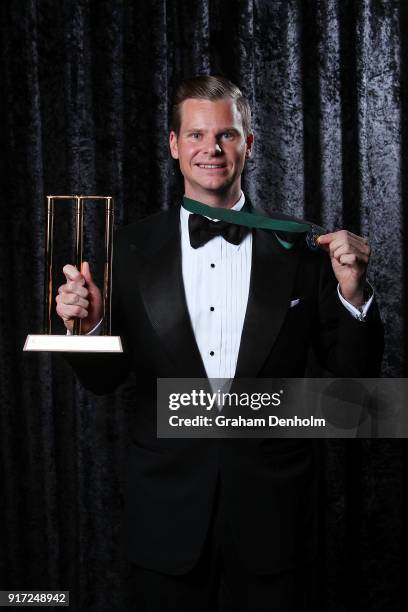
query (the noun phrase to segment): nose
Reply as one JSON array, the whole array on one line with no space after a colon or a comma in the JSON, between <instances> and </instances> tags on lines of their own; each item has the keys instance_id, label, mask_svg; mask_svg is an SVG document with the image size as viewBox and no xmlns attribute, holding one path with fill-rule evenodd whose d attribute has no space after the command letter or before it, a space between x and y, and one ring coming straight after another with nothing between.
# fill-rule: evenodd
<instances>
[{"instance_id":1,"label":"nose","mask_svg":"<svg viewBox=\"0 0 408 612\"><path fill-rule=\"evenodd\" d=\"M216 137L208 137L205 144L205 151L208 155L212 156L216 156L223 152L218 141Z\"/></svg>"}]
</instances>

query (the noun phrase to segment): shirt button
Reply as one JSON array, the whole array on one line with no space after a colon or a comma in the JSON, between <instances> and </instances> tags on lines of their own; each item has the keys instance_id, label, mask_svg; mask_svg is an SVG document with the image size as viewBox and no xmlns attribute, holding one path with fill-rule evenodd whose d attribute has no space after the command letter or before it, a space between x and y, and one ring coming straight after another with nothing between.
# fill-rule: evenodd
<instances>
[{"instance_id":1,"label":"shirt button","mask_svg":"<svg viewBox=\"0 0 408 612\"><path fill-rule=\"evenodd\" d=\"M214 307L211 306L210 309L210 311L214 311Z\"/></svg>"},{"instance_id":2,"label":"shirt button","mask_svg":"<svg viewBox=\"0 0 408 612\"><path fill-rule=\"evenodd\" d=\"M210 356L214 356L214 351L210 351Z\"/></svg>"},{"instance_id":3,"label":"shirt button","mask_svg":"<svg viewBox=\"0 0 408 612\"><path fill-rule=\"evenodd\" d=\"M215 264L213 263L211 263L211 268L215 268Z\"/></svg>"}]
</instances>

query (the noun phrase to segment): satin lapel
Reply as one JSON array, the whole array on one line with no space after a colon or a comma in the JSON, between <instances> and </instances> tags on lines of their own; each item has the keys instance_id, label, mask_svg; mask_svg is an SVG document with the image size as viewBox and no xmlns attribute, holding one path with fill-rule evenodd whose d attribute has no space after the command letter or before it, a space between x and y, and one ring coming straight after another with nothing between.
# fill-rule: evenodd
<instances>
[{"instance_id":1,"label":"satin lapel","mask_svg":"<svg viewBox=\"0 0 408 612\"><path fill-rule=\"evenodd\" d=\"M236 372L236 377L256 377L272 348L276 340L289 307L299 259L299 255L296 249L289 251L283 248L278 242L272 232L256 229L253 233L253 245L250 287L248 303L243 328Z\"/></svg>"},{"instance_id":2,"label":"satin lapel","mask_svg":"<svg viewBox=\"0 0 408 612\"><path fill-rule=\"evenodd\" d=\"M181 263L181 245L179 223L179 208L169 212L169 216L166 223L161 225L155 235L155 248L143 253L145 261L140 274L140 287L143 300L152 325L167 351L177 365L177 369L184 378L195 377L206 378L205 369L196 343L189 316L185 296Z\"/></svg>"}]
</instances>

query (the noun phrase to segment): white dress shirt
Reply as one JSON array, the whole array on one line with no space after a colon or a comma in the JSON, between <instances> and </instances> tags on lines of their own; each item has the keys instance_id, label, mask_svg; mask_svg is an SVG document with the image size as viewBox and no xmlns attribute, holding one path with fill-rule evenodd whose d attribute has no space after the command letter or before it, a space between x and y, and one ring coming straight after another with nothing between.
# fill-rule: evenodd
<instances>
[{"instance_id":1,"label":"white dress shirt","mask_svg":"<svg viewBox=\"0 0 408 612\"><path fill-rule=\"evenodd\" d=\"M217 236L195 250L190 244L188 225L189 212L181 207L180 215L181 232L182 272L188 310L195 337L208 378L233 378L236 368L245 314L248 300L252 255L252 233L248 233L239 245L230 244L222 236ZM240 211L245 202L245 198L243 194L233 208Z\"/></svg>"}]
</instances>

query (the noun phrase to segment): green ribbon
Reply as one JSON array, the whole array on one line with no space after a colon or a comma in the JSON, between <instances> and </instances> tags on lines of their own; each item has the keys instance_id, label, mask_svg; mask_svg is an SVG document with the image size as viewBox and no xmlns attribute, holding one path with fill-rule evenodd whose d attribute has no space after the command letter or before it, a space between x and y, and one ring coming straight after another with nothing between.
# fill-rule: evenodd
<instances>
[{"instance_id":1,"label":"green ribbon","mask_svg":"<svg viewBox=\"0 0 408 612\"><path fill-rule=\"evenodd\" d=\"M278 219L261 215L255 211L251 212L239 211L223 208L215 208L184 196L182 206L189 212L234 224L245 226L251 228L257 228L277 231L281 232L299 234L308 234L315 242L317 235L316 229L312 224L286 220ZM289 242L274 234L284 248L289 249L294 246L294 242Z\"/></svg>"}]
</instances>

